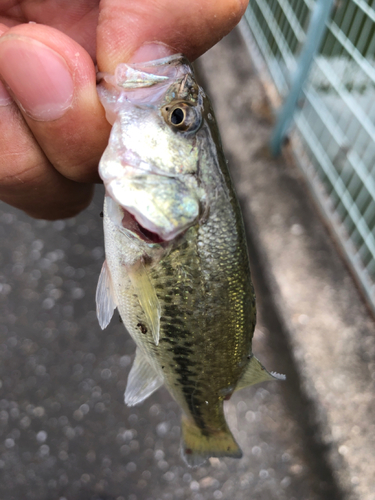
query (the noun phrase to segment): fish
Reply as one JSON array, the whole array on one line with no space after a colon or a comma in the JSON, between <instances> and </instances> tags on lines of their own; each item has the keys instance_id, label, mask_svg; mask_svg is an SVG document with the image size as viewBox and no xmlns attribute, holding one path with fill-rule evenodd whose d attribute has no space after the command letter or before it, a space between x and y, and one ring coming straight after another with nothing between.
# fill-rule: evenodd
<instances>
[{"instance_id":1,"label":"fish","mask_svg":"<svg viewBox=\"0 0 375 500\"><path fill-rule=\"evenodd\" d=\"M106 189L103 213L105 246L105 257L96 292L97 316L102 330L108 325L116 307L127 330L136 343L135 359L129 374L124 399L128 406L139 404L164 385L182 409L182 430L181 455L188 466L196 467L211 457L242 457L242 452L225 419L223 406L236 390L267 380L284 379L282 375L268 372L252 352L252 339L256 321L256 302L251 278L244 226L239 205L228 170L213 109L205 92L198 84L191 64L181 53L157 60L132 64L120 63L113 74L99 73L98 94L112 128L108 145L100 161L99 172Z\"/></svg>"}]
</instances>

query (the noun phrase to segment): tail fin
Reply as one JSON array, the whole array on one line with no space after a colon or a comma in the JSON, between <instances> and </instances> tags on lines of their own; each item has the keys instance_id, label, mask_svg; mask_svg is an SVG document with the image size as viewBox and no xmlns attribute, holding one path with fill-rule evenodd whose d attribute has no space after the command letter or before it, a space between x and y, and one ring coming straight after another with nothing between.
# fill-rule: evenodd
<instances>
[{"instance_id":1,"label":"tail fin","mask_svg":"<svg viewBox=\"0 0 375 500\"><path fill-rule=\"evenodd\" d=\"M221 430L214 433L212 432L208 434L202 432L195 424L195 423L183 415L182 418L182 446L181 453L182 457L188 466L192 467L196 467L204 463L209 457L223 457L242 458L242 452L227 426Z\"/></svg>"}]
</instances>

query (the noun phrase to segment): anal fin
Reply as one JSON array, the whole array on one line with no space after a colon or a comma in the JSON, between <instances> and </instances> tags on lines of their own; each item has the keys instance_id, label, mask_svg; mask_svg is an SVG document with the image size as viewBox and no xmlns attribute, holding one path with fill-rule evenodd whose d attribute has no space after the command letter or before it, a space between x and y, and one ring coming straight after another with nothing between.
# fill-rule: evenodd
<instances>
[{"instance_id":1,"label":"anal fin","mask_svg":"<svg viewBox=\"0 0 375 500\"><path fill-rule=\"evenodd\" d=\"M102 329L106 328L110 322L113 315L114 309L116 308L109 269L106 261L104 261L101 272L99 278L96 291L96 311L99 324Z\"/></svg>"},{"instance_id":2,"label":"anal fin","mask_svg":"<svg viewBox=\"0 0 375 500\"><path fill-rule=\"evenodd\" d=\"M252 355L244 373L240 379L236 387L236 391L246 387L252 385L265 381L280 380L284 380L286 379L285 375L274 373L276 372L268 372L265 368L254 355Z\"/></svg>"},{"instance_id":3,"label":"anal fin","mask_svg":"<svg viewBox=\"0 0 375 500\"><path fill-rule=\"evenodd\" d=\"M134 265L127 267L128 274L139 300L141 306L144 312L151 329L155 345L158 345L160 332L160 321L161 309L159 301L154 288L150 280L146 269L142 261Z\"/></svg>"},{"instance_id":4,"label":"anal fin","mask_svg":"<svg viewBox=\"0 0 375 500\"><path fill-rule=\"evenodd\" d=\"M129 406L133 406L143 401L164 384L164 380L155 371L150 364L143 353L137 348L134 362L129 374L125 395L125 403Z\"/></svg>"}]
</instances>

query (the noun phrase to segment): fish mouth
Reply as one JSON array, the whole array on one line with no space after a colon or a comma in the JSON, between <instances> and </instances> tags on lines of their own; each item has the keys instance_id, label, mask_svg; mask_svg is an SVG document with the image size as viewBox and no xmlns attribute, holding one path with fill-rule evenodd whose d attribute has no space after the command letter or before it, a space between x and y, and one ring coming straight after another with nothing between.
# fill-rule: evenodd
<instances>
[{"instance_id":1,"label":"fish mouth","mask_svg":"<svg viewBox=\"0 0 375 500\"><path fill-rule=\"evenodd\" d=\"M104 180L107 194L112 201L111 206L117 205L118 209L111 210L111 219L124 228L132 232L141 239L149 243L165 243L173 241L181 235L198 220L200 213L200 193L184 179L160 175L139 173L138 175L124 175Z\"/></svg>"},{"instance_id":2,"label":"fish mouth","mask_svg":"<svg viewBox=\"0 0 375 500\"><path fill-rule=\"evenodd\" d=\"M112 224L120 230L124 230L128 237L132 235L132 237L141 240L146 243L151 245L168 243L168 241L159 234L153 231L151 231L142 225L133 214L115 200L106 191L104 216L107 217L111 224Z\"/></svg>"},{"instance_id":3,"label":"fish mouth","mask_svg":"<svg viewBox=\"0 0 375 500\"><path fill-rule=\"evenodd\" d=\"M122 227L130 231L135 234L141 239L147 243L152 244L161 244L167 242L160 235L155 232L150 231L139 223L133 214L132 214L123 207L121 207L123 211L123 217L121 223Z\"/></svg>"}]
</instances>

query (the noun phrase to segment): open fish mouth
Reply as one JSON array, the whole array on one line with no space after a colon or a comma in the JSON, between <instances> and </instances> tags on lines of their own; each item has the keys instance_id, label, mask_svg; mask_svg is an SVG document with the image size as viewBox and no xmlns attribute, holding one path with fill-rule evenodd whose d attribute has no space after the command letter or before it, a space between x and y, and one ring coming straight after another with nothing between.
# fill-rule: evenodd
<instances>
[{"instance_id":1,"label":"open fish mouth","mask_svg":"<svg viewBox=\"0 0 375 500\"><path fill-rule=\"evenodd\" d=\"M135 234L141 239L147 243L154 244L161 244L167 242L157 233L149 230L141 225L137 220L134 215L130 213L130 212L123 208L124 214L121 223L122 227L130 231Z\"/></svg>"},{"instance_id":2,"label":"open fish mouth","mask_svg":"<svg viewBox=\"0 0 375 500\"><path fill-rule=\"evenodd\" d=\"M185 179L154 174L149 172L138 171L138 173L128 176L124 175L105 183L108 196L122 209L124 214L121 218L121 226L130 230L146 241L157 243L172 241L197 222L200 214L200 198L194 185L189 185ZM115 220L119 224L119 215Z\"/></svg>"},{"instance_id":3,"label":"open fish mouth","mask_svg":"<svg viewBox=\"0 0 375 500\"><path fill-rule=\"evenodd\" d=\"M166 232L166 228L163 226L161 230L145 217L132 212L127 206L125 207L115 199L107 189L106 197L107 201L107 215L111 222L121 230L125 230L127 234L131 233L134 237L143 241L148 244L166 244L183 234L192 224L190 223L182 228L173 224L174 221L169 221L169 233Z\"/></svg>"}]
</instances>

